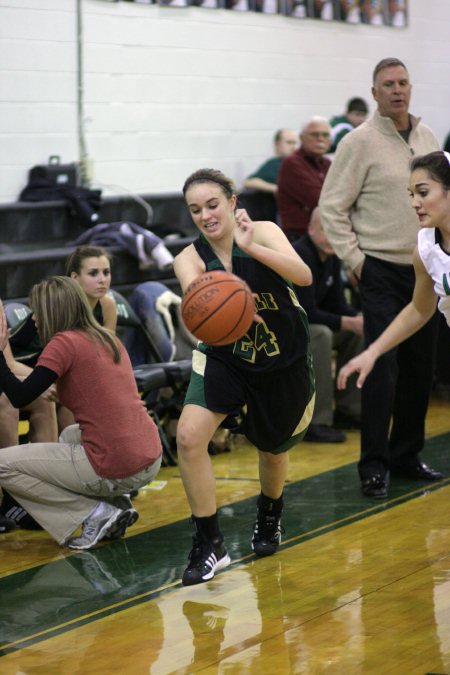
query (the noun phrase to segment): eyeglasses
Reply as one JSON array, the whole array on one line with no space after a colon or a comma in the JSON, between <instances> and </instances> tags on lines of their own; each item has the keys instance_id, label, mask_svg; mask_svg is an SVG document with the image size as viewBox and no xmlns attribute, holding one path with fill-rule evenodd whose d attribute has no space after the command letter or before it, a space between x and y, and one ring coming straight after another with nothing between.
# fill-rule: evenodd
<instances>
[{"instance_id":1,"label":"eyeglasses","mask_svg":"<svg viewBox=\"0 0 450 675\"><path fill-rule=\"evenodd\" d=\"M323 137L324 138L328 138L330 137L330 133L328 132L309 132L306 134L312 137L317 138Z\"/></svg>"}]
</instances>

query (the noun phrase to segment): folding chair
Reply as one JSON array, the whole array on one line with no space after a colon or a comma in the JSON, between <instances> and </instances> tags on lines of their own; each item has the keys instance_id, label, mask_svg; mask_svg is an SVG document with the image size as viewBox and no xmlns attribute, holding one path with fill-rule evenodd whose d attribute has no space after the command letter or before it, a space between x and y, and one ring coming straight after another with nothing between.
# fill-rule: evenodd
<instances>
[{"instance_id":1,"label":"folding chair","mask_svg":"<svg viewBox=\"0 0 450 675\"><path fill-rule=\"evenodd\" d=\"M175 360L164 360L164 356L172 359L175 353L169 331L162 330L156 315L146 317L144 321L137 313L129 300L116 291L112 289L109 293L116 303L118 332L124 334L123 341L129 352L137 385L147 409L157 425L163 447L163 465L175 466L177 462L169 439L171 435L169 428L171 422L179 417L185 391L190 378L192 366L191 358ZM167 289L164 285L157 282L146 282L144 290ZM143 353L147 355L149 362L136 364L136 354L142 358Z\"/></svg>"},{"instance_id":2,"label":"folding chair","mask_svg":"<svg viewBox=\"0 0 450 675\"><path fill-rule=\"evenodd\" d=\"M34 323L32 319L32 311L30 307L23 303L12 301L7 301L4 305L4 309L10 331L9 342L15 359L32 367L35 363L42 349L36 334Z\"/></svg>"}]
</instances>

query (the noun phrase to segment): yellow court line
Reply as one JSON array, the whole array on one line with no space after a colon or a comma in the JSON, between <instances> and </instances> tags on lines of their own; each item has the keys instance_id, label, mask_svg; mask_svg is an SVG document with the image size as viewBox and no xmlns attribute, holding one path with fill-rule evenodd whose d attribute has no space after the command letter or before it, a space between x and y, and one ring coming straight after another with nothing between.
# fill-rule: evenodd
<instances>
[{"instance_id":1,"label":"yellow court line","mask_svg":"<svg viewBox=\"0 0 450 675\"><path fill-rule=\"evenodd\" d=\"M49 633L53 633L63 628L76 624L100 614L107 613L112 610L140 599L152 594L161 592L179 584L180 580L177 580L144 593L131 597L127 599L102 608L88 614L82 615L76 618L20 639L4 645L0 647L0 652L15 646L15 645L32 640L45 635Z\"/></svg>"},{"instance_id":2,"label":"yellow court line","mask_svg":"<svg viewBox=\"0 0 450 675\"><path fill-rule=\"evenodd\" d=\"M296 541L312 534L325 530L331 529L335 526L344 523L352 521L362 515L372 513L370 512L383 513L383 509L379 507L395 504L397 502L403 503L407 497L423 494L424 490L431 487L441 487L450 484L450 478L449 478L434 482L426 487L424 486L395 498L384 501L382 500L374 506L355 513L339 520L328 523L315 529L284 540L281 545Z\"/></svg>"}]
</instances>

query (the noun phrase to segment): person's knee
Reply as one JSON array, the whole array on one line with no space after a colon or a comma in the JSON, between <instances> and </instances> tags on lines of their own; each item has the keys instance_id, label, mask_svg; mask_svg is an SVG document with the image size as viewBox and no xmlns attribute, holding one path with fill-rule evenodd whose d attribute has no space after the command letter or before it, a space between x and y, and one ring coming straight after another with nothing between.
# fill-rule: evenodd
<instances>
[{"instance_id":1,"label":"person's knee","mask_svg":"<svg viewBox=\"0 0 450 675\"><path fill-rule=\"evenodd\" d=\"M187 457L193 459L208 452L208 446L216 431L225 417L224 414L216 413L197 405L189 404L184 407L181 415L178 421L176 438L177 444L177 451L183 458Z\"/></svg>"},{"instance_id":2,"label":"person's knee","mask_svg":"<svg viewBox=\"0 0 450 675\"><path fill-rule=\"evenodd\" d=\"M177 428L176 440L177 448L177 452L186 455L192 454L198 444L197 434L194 425L188 421L184 421L180 419Z\"/></svg>"},{"instance_id":3,"label":"person's knee","mask_svg":"<svg viewBox=\"0 0 450 675\"><path fill-rule=\"evenodd\" d=\"M259 455L261 464L265 467L269 469L277 469L285 466L288 460L288 456L287 453L283 453L275 454L267 452L260 452Z\"/></svg>"},{"instance_id":4,"label":"person's knee","mask_svg":"<svg viewBox=\"0 0 450 675\"><path fill-rule=\"evenodd\" d=\"M16 408L13 407L5 395L0 395L0 448L5 447L9 447L18 443L18 434L19 412Z\"/></svg>"},{"instance_id":5,"label":"person's knee","mask_svg":"<svg viewBox=\"0 0 450 675\"><path fill-rule=\"evenodd\" d=\"M54 403L39 397L32 402L26 409L30 415L29 421L30 423L30 440L33 442L56 442L57 438L57 430L56 407Z\"/></svg>"},{"instance_id":6,"label":"person's knee","mask_svg":"<svg viewBox=\"0 0 450 675\"><path fill-rule=\"evenodd\" d=\"M4 449L0 449L0 489L3 485L3 480L7 478L11 475L12 470L10 458L8 457L9 447ZM12 446L13 448L18 446Z\"/></svg>"},{"instance_id":7,"label":"person's knee","mask_svg":"<svg viewBox=\"0 0 450 675\"><path fill-rule=\"evenodd\" d=\"M311 324L310 328L311 348L313 349L317 346L318 349L328 349L331 351L333 344L333 332L328 326L321 324Z\"/></svg>"},{"instance_id":8,"label":"person's knee","mask_svg":"<svg viewBox=\"0 0 450 675\"><path fill-rule=\"evenodd\" d=\"M74 417L72 413L69 409L62 405L58 405L57 410L57 423L59 432L62 433L65 429L74 425L75 421Z\"/></svg>"},{"instance_id":9,"label":"person's knee","mask_svg":"<svg viewBox=\"0 0 450 675\"><path fill-rule=\"evenodd\" d=\"M201 428L199 428L192 420L180 418L177 429L176 441L177 445L177 453L185 458L189 458L194 456L199 453L203 452L210 439Z\"/></svg>"}]
</instances>

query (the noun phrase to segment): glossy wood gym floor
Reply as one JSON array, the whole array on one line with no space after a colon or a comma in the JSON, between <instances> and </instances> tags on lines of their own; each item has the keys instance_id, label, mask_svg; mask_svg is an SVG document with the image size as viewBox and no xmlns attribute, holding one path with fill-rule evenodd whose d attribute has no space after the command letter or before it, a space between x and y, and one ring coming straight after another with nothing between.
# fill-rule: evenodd
<instances>
[{"instance_id":1,"label":"glossy wood gym floor","mask_svg":"<svg viewBox=\"0 0 450 675\"><path fill-rule=\"evenodd\" d=\"M182 673L271 674L405 675L450 674L450 662L450 401L434 399L427 422L427 445L422 458L449 477L433 485L392 480L389 499L381 503L361 497L356 473L359 439L357 432L349 433L347 443L340 445L300 444L291 453L290 481L286 489L285 537L277 556L256 560L249 547L258 488L254 449L238 440L230 453L214 456L223 528L233 564L209 583L184 589L179 581L190 546L189 513L177 467L163 468L158 478L167 483L162 490L143 489L135 501L141 517L124 540L109 543L87 552L75 553L62 550L43 532L17 531L0 537L0 675L129 675Z\"/></svg>"}]
</instances>

